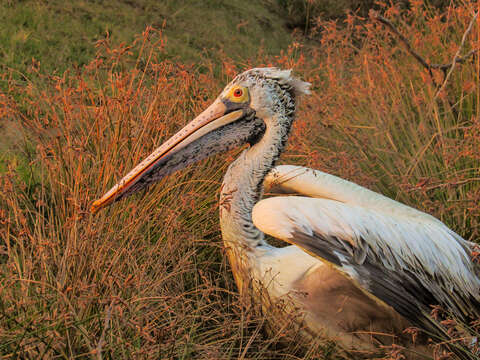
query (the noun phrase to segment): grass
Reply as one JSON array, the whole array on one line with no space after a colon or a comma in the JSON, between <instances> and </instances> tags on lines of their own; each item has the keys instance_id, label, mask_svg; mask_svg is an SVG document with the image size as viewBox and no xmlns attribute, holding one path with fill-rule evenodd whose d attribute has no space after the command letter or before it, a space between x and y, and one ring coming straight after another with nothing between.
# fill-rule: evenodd
<instances>
[{"instance_id":1,"label":"grass","mask_svg":"<svg viewBox=\"0 0 480 360\"><path fill-rule=\"evenodd\" d=\"M106 2L91 0L82 0L67 2L56 0L42 1L37 0L5 1L0 4L0 61L2 66L14 69L23 75L29 77L32 62L46 73L62 74L67 69L72 70L88 64L95 56L95 43L109 37L115 43L132 43L135 35L141 33L148 26L163 30L163 35L170 45L162 55L166 58L198 63L203 58L216 57L219 52L235 56L239 59L247 59L256 54L260 45L269 54L279 53L291 40L291 35L283 25L284 20L261 2L249 0L240 3L215 0L200 1L189 0L173 1L139 0L135 1L117 0Z\"/></svg>"},{"instance_id":2,"label":"grass","mask_svg":"<svg viewBox=\"0 0 480 360\"><path fill-rule=\"evenodd\" d=\"M6 358L168 358L329 359L346 358L335 344L320 340L305 345L298 339L298 328L288 326L266 330L273 314L262 314L257 303L238 296L224 253L218 226L217 199L223 173L238 151L212 158L160 182L145 196L137 195L93 216L88 211L89 205L148 153L208 105L235 73L252 66L274 65L289 68L314 85L313 95L303 101L287 151L280 162L308 165L342 176L437 216L465 238L477 242L480 223L480 177L479 68L478 57L456 68L443 93L437 99L435 82L442 82L441 72L432 78L403 48L392 34L375 21L349 15L344 26L320 20L312 30L322 32L320 47L295 42L283 52L252 44L246 57L227 56L226 46L240 46L220 39L226 48L211 47L211 55L203 56L203 46L184 50L178 43L184 34L168 35L168 22L163 32L144 27L144 20L128 20L135 12L127 2L120 2L126 22L119 15L110 37L95 39L97 47L85 52L85 58L74 56L76 49L62 50L30 70L34 79L19 81L15 72L30 65L15 61L4 69L0 113L13 140L3 143L0 205L0 354ZM476 4L465 2L441 13L414 1L408 11L389 6L382 11L394 22L423 56L433 62L451 62ZM24 9L16 4L2 4L10 12L33 10L30 15L61 8L56 2L26 2ZM83 6L94 18L114 16L115 10L100 11L99 2L78 3L75 8ZM478 47L478 23L463 50ZM134 23L143 34L128 38L127 23ZM242 30L217 36L251 38ZM438 360L446 350L432 344ZM187 1L181 11L197 13ZM474 324L468 324L471 334L479 336ZM197 36L213 42L208 32ZM48 49L39 41L38 54ZM203 60L199 63L187 62L196 56ZM80 60L74 67L68 56ZM256 28L254 40L263 37ZM215 11L226 11L212 2ZM167 1L157 7L175 6ZM51 26L56 22L41 15ZM78 21L82 12L72 11ZM155 4L144 1L146 10ZM235 15L230 4L226 12ZM259 8L247 10L260 14Z\"/></svg>"}]
</instances>

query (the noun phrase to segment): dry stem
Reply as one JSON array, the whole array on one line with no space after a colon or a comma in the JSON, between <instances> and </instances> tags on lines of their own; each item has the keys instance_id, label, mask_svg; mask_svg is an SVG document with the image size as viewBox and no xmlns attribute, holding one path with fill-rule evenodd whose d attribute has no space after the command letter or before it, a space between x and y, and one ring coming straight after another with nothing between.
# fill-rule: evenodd
<instances>
[{"instance_id":1,"label":"dry stem","mask_svg":"<svg viewBox=\"0 0 480 360\"><path fill-rule=\"evenodd\" d=\"M434 98L435 100L443 90L445 87L454 69L457 62L460 57L460 53L465 43L467 37L473 27L473 25L475 22L478 16L478 12L476 12L472 18L469 24L469 25L463 35L462 38L460 45L451 63L451 65L448 71L445 76L444 80L441 86L438 90Z\"/></svg>"},{"instance_id":2,"label":"dry stem","mask_svg":"<svg viewBox=\"0 0 480 360\"><path fill-rule=\"evenodd\" d=\"M434 99L436 99L445 86L454 69L456 64L463 63L473 55L478 52L479 49L473 49L463 56L459 56L463 47L467 37L471 30L478 16L478 12L474 14L467 29L463 35L461 43L452 61L452 62L444 64L431 64L426 60L417 52L413 48L407 39L401 34L393 23L387 19L373 11L370 14L372 18L380 22L388 27L399 39L404 45L406 49L429 73L435 85L438 89ZM440 86L435 82L432 69L438 69L444 71L444 80Z\"/></svg>"}]
</instances>

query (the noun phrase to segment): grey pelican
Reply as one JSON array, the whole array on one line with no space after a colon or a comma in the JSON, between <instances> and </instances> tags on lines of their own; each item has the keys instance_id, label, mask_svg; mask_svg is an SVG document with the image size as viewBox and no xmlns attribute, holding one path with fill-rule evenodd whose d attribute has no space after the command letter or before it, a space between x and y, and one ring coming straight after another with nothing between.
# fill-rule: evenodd
<instances>
[{"instance_id":1,"label":"grey pelican","mask_svg":"<svg viewBox=\"0 0 480 360\"><path fill-rule=\"evenodd\" d=\"M408 326L418 327L432 334L445 334L445 329L431 318L432 305L438 305L458 319L466 320L480 317L480 279L478 269L471 258L473 243L468 242L434 217L350 182L322 172L298 166L274 166L285 146L300 97L310 93L309 84L293 76L291 71L274 68L255 68L239 74L210 106L138 165L91 206L93 212L133 193L190 164L214 154L246 144L250 144L229 167L224 177L219 205L221 231L234 276L240 292L251 286L258 291L262 287L274 301L288 299L289 309L302 312L308 334L325 336L337 340L344 348L370 352L374 347L372 336L384 341L379 334L399 333ZM265 233L292 245L279 248L270 245L265 239ZM261 199L265 188L274 189L287 195Z\"/></svg>"}]
</instances>

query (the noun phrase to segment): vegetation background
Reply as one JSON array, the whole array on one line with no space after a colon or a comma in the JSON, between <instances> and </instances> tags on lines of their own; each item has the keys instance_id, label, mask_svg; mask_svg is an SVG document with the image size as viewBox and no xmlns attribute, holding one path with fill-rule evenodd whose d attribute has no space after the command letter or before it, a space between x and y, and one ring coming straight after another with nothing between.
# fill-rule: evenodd
<instances>
[{"instance_id":1,"label":"vegetation background","mask_svg":"<svg viewBox=\"0 0 480 360\"><path fill-rule=\"evenodd\" d=\"M287 151L280 161L318 168L346 178L434 215L467 239L478 243L480 227L480 175L479 58L475 53L446 75L450 67L421 66L395 34L368 13L372 7L392 22L428 64L450 64L458 51L462 56L479 48L480 28L474 13L479 10L477 1L427 2L415 0L387 3L364 0L268 0L220 1L87 0L64 1L0 1L0 358L128 359L135 358L335 359L348 357L332 342L320 340L306 345L298 340L298 329L286 326L265 331L271 314L262 314L257 304L238 295L223 253L218 223L217 203L222 174L238 151L215 157L162 181L145 196L140 194L117 204L93 217L88 211L89 205L161 142L205 108L235 74L253 66L275 66L294 69L299 76L313 84L313 95L303 101ZM435 359L448 358L447 350L433 343ZM386 358L401 359L401 349L384 349ZM470 334L479 336L478 322L462 325ZM478 358L473 349L465 358ZM471 30L461 42L470 23Z\"/></svg>"}]
</instances>

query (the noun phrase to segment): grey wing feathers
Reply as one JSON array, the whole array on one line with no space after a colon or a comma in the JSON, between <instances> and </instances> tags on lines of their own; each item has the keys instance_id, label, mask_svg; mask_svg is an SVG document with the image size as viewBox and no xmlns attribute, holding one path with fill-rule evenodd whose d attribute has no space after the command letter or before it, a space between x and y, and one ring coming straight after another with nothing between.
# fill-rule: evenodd
<instances>
[{"instance_id":1,"label":"grey wing feathers","mask_svg":"<svg viewBox=\"0 0 480 360\"><path fill-rule=\"evenodd\" d=\"M291 196L264 199L255 206L253 214L254 223L260 230L303 248L309 253L333 264L347 276L354 278L363 289L392 307L415 324L427 329L432 327L428 316L432 305L441 304L463 319L480 315L479 289L480 281L476 275L470 258L467 242L438 221L428 224L415 222L415 219L393 218L376 211L346 204L331 200Z\"/></svg>"},{"instance_id":2,"label":"grey wing feathers","mask_svg":"<svg viewBox=\"0 0 480 360\"><path fill-rule=\"evenodd\" d=\"M327 236L317 233L307 234L300 232L294 232L288 242L298 246L308 252L332 263L349 276L354 272L354 278L362 288L395 309L399 313L417 326L435 332L439 330L437 324L431 321L430 315L433 305L446 304L465 320L479 314L480 306L477 300L470 296L461 296L454 290L448 291L435 283L435 279L424 279L415 272L405 269L401 271L384 267L379 259L366 251L354 249L347 243L333 236Z\"/></svg>"}]
</instances>

